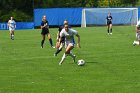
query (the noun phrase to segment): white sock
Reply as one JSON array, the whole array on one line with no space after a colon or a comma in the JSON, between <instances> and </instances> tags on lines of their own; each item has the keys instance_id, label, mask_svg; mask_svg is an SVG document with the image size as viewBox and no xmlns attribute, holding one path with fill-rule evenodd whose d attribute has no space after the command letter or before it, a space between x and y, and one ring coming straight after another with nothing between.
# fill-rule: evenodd
<instances>
[{"instance_id":1,"label":"white sock","mask_svg":"<svg viewBox=\"0 0 140 93\"><path fill-rule=\"evenodd\" d=\"M139 45L139 41L135 41L133 42L137 45Z\"/></svg>"},{"instance_id":2,"label":"white sock","mask_svg":"<svg viewBox=\"0 0 140 93\"><path fill-rule=\"evenodd\" d=\"M67 56L68 55L64 53L60 62L59 65L61 65L64 61Z\"/></svg>"}]
</instances>

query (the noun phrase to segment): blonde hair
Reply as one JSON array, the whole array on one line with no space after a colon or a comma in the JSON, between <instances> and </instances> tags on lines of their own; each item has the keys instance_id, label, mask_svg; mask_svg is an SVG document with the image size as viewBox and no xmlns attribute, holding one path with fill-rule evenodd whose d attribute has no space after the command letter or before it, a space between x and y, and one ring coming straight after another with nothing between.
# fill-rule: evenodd
<instances>
[{"instance_id":1,"label":"blonde hair","mask_svg":"<svg viewBox=\"0 0 140 93\"><path fill-rule=\"evenodd\" d=\"M45 20L47 19L43 20L45 19L43 18L47 16L45 14L42 18L42 21L47 21Z\"/></svg>"}]
</instances>

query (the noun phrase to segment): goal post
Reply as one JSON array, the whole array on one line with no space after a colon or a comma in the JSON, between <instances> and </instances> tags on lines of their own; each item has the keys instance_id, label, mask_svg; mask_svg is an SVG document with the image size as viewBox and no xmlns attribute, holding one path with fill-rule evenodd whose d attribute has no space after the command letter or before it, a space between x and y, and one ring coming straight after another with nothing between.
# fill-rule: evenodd
<instances>
[{"instance_id":1,"label":"goal post","mask_svg":"<svg viewBox=\"0 0 140 93\"><path fill-rule=\"evenodd\" d=\"M85 8L82 10L82 14L81 27L85 27L93 25L106 25L106 18L108 14L108 13L112 13L111 14L113 18L112 23L115 25L135 25L137 23L138 19L138 8Z\"/></svg>"}]
</instances>

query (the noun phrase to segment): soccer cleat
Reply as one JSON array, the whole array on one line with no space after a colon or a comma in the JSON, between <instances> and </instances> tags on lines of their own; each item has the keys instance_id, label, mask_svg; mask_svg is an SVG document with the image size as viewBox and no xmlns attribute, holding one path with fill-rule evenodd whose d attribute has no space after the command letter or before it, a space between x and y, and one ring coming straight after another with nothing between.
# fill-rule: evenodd
<instances>
[{"instance_id":1,"label":"soccer cleat","mask_svg":"<svg viewBox=\"0 0 140 93\"><path fill-rule=\"evenodd\" d=\"M56 55L58 54L54 54L54 57L58 56Z\"/></svg>"},{"instance_id":2,"label":"soccer cleat","mask_svg":"<svg viewBox=\"0 0 140 93\"><path fill-rule=\"evenodd\" d=\"M61 61L59 64L60 65L62 65Z\"/></svg>"},{"instance_id":3,"label":"soccer cleat","mask_svg":"<svg viewBox=\"0 0 140 93\"><path fill-rule=\"evenodd\" d=\"M112 35L112 33L109 34Z\"/></svg>"},{"instance_id":4,"label":"soccer cleat","mask_svg":"<svg viewBox=\"0 0 140 93\"><path fill-rule=\"evenodd\" d=\"M134 42L133 45L134 46L137 44Z\"/></svg>"},{"instance_id":5,"label":"soccer cleat","mask_svg":"<svg viewBox=\"0 0 140 93\"><path fill-rule=\"evenodd\" d=\"M43 46L40 47L43 48Z\"/></svg>"},{"instance_id":6,"label":"soccer cleat","mask_svg":"<svg viewBox=\"0 0 140 93\"><path fill-rule=\"evenodd\" d=\"M50 46L53 48L55 48L55 46Z\"/></svg>"}]
</instances>

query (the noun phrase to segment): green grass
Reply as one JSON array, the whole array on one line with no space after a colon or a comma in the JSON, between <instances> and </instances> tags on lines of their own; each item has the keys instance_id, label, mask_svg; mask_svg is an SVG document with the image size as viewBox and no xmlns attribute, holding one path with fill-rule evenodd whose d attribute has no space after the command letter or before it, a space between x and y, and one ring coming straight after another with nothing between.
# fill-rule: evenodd
<instances>
[{"instance_id":1,"label":"green grass","mask_svg":"<svg viewBox=\"0 0 140 93\"><path fill-rule=\"evenodd\" d=\"M140 93L140 46L133 46L132 44L135 39L135 26L113 26L113 35L107 35L106 27L98 27L80 28L76 28L81 36L81 49L75 48L72 52L76 54L77 59L83 59L87 62L85 66L79 66L73 63L70 57L67 58L64 63L60 67L58 64L64 52L64 50L56 57L52 57L56 49L52 49L49 44L48 39L46 41L44 49L40 49L40 43L41 39L40 30L31 30L15 31L15 40L13 41L9 39L9 31L0 31L0 93ZM57 29L54 28L50 30L54 44L56 41L56 37Z\"/></svg>"}]
</instances>

